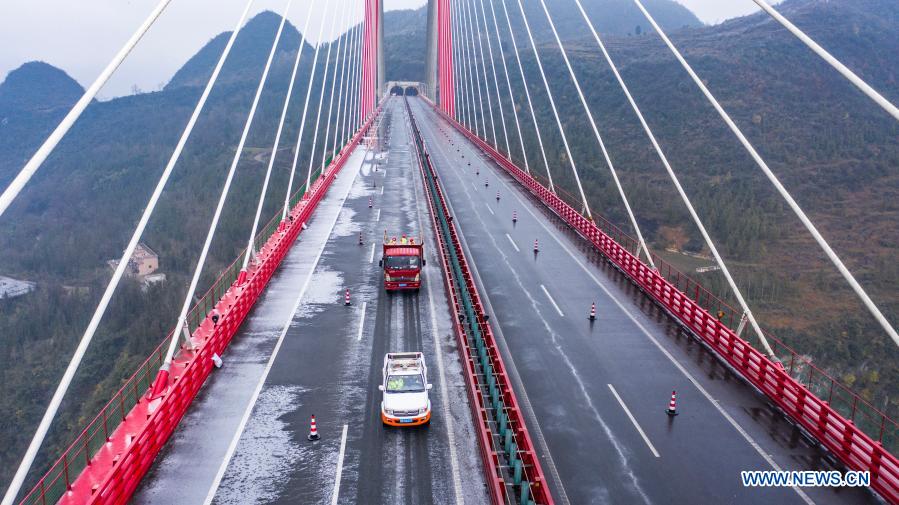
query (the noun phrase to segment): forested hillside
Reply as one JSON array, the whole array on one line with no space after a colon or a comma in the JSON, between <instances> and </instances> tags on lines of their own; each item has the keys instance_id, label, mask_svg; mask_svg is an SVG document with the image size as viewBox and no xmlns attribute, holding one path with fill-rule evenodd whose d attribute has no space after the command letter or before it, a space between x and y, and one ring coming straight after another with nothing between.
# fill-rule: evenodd
<instances>
[{"instance_id":1,"label":"forested hillside","mask_svg":"<svg viewBox=\"0 0 899 505\"><path fill-rule=\"evenodd\" d=\"M7 484L112 272L106 262L119 257L230 34L218 35L188 61L163 90L92 104L0 222L0 274L37 282L36 292L0 302L0 416L7 420L0 429L0 481ZM43 471L50 455L57 454L171 329L203 241L280 18L269 11L256 16L243 29L143 238L160 255L160 269L169 279L146 290L133 280L123 281L85 359L34 469ZM202 293L221 269L228 265L245 245L301 35L289 23L285 30L198 291ZM11 73L0 86L0 185L5 187L84 90L61 70L35 61ZM262 217L266 222L282 204L314 51L306 44L283 139ZM307 136L297 171L304 177L311 136ZM320 62L312 94L317 100L323 66ZM324 133L315 151L321 154ZM306 132L315 118L312 110Z\"/></svg>"},{"instance_id":2,"label":"forested hillside","mask_svg":"<svg viewBox=\"0 0 899 505\"><path fill-rule=\"evenodd\" d=\"M602 36L666 153L765 327L896 417L899 395L899 352L819 250L812 239L655 33L644 29L641 35ZM899 267L895 261L899 239L899 125L766 15L758 14L714 26L668 31L676 44L874 298L894 323L899 319ZM705 246L592 37L570 38L564 43L641 226L655 250L686 269L710 263L666 249L708 255ZM898 99L899 4L886 0L786 0L779 9L896 103ZM593 210L629 229L627 217L554 39L543 39L537 45ZM575 194L574 180L531 50L522 31L516 34L556 184ZM502 45L510 68L532 171L545 172L507 34ZM717 273L694 274L728 298ZM549 29L543 12L528 17L534 31ZM521 160L517 142L512 142L512 153ZM554 3L553 14L562 16L562 6ZM507 122L512 116L506 99Z\"/></svg>"}]
</instances>

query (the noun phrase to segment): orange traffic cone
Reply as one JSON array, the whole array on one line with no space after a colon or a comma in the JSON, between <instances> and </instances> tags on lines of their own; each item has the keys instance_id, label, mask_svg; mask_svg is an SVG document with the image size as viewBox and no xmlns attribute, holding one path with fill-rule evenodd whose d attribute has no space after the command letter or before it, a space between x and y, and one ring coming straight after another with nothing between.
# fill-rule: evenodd
<instances>
[{"instance_id":1,"label":"orange traffic cone","mask_svg":"<svg viewBox=\"0 0 899 505\"><path fill-rule=\"evenodd\" d=\"M497 191L496 198L497 201L501 200L500 199L500 193L501 192Z\"/></svg>"},{"instance_id":2,"label":"orange traffic cone","mask_svg":"<svg viewBox=\"0 0 899 505\"><path fill-rule=\"evenodd\" d=\"M516 223L517 223L517 213L514 209L513 212L512 218L513 224Z\"/></svg>"},{"instance_id":3,"label":"orange traffic cone","mask_svg":"<svg viewBox=\"0 0 899 505\"><path fill-rule=\"evenodd\" d=\"M488 187L489 185L489 180L485 179L485 187Z\"/></svg>"},{"instance_id":4,"label":"orange traffic cone","mask_svg":"<svg viewBox=\"0 0 899 505\"><path fill-rule=\"evenodd\" d=\"M371 208L372 208L373 204L372 203L372 198L370 197L368 201L368 207Z\"/></svg>"},{"instance_id":5,"label":"orange traffic cone","mask_svg":"<svg viewBox=\"0 0 899 505\"><path fill-rule=\"evenodd\" d=\"M359 245L363 245L363 235L361 231L359 234L359 242L358 240Z\"/></svg>"},{"instance_id":6,"label":"orange traffic cone","mask_svg":"<svg viewBox=\"0 0 899 505\"><path fill-rule=\"evenodd\" d=\"M676 408L676 392L672 391L671 397L668 408L665 412L670 416L675 416L677 415Z\"/></svg>"},{"instance_id":7,"label":"orange traffic cone","mask_svg":"<svg viewBox=\"0 0 899 505\"><path fill-rule=\"evenodd\" d=\"M534 245L534 249L533 249L535 253L540 251L539 250L538 239L535 239Z\"/></svg>"},{"instance_id":8,"label":"orange traffic cone","mask_svg":"<svg viewBox=\"0 0 899 505\"><path fill-rule=\"evenodd\" d=\"M590 320L593 321L596 319L596 309L595 302L593 302L591 306L589 317Z\"/></svg>"},{"instance_id":9,"label":"orange traffic cone","mask_svg":"<svg viewBox=\"0 0 899 505\"><path fill-rule=\"evenodd\" d=\"M315 441L321 439L317 431L316 423L314 414L311 417L310 433L306 438L310 441Z\"/></svg>"},{"instance_id":10,"label":"orange traffic cone","mask_svg":"<svg viewBox=\"0 0 899 505\"><path fill-rule=\"evenodd\" d=\"M347 288L345 291L345 306L349 306L351 304L350 297L350 290Z\"/></svg>"}]
</instances>

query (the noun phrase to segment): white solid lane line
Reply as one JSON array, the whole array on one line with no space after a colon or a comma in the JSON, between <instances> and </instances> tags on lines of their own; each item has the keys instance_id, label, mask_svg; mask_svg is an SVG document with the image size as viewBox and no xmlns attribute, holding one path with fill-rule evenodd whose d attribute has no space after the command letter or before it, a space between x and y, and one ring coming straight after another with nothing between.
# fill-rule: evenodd
<instances>
[{"instance_id":1,"label":"white solid lane line","mask_svg":"<svg viewBox=\"0 0 899 505\"><path fill-rule=\"evenodd\" d=\"M380 189L380 195L383 195L384 191L384 186L382 185Z\"/></svg>"},{"instance_id":2,"label":"white solid lane line","mask_svg":"<svg viewBox=\"0 0 899 505\"><path fill-rule=\"evenodd\" d=\"M380 207L376 212L376 217L375 221L378 222L380 221L381 211Z\"/></svg>"},{"instance_id":3,"label":"white solid lane line","mask_svg":"<svg viewBox=\"0 0 899 505\"><path fill-rule=\"evenodd\" d=\"M490 213L493 215L495 215L495 213L489 205L490 204L485 203L485 205Z\"/></svg>"},{"instance_id":4,"label":"white solid lane line","mask_svg":"<svg viewBox=\"0 0 899 505\"><path fill-rule=\"evenodd\" d=\"M564 317L564 314L558 305L543 284L540 285L540 286L544 293L560 316Z\"/></svg>"},{"instance_id":5,"label":"white solid lane line","mask_svg":"<svg viewBox=\"0 0 899 505\"><path fill-rule=\"evenodd\" d=\"M344 424L342 430L341 442L338 457L334 486L331 503L333 505L337 505L339 497L340 484L343 466L348 429L348 425Z\"/></svg>"},{"instance_id":6,"label":"white solid lane line","mask_svg":"<svg viewBox=\"0 0 899 505\"><path fill-rule=\"evenodd\" d=\"M781 471L782 469L773 459L749 434L712 396L698 381L693 375L688 372L672 354L665 349L662 345L636 317L632 312L625 307L599 279L551 229L537 216L520 196L517 191L510 191L523 207L531 216L575 262L593 281L662 353L694 386L722 416L774 470ZM793 489L806 504L813 505L814 501L799 487L794 486ZM499 178L504 187L508 189L510 188ZM485 165L492 165L493 161L488 161ZM499 168L490 168L494 170L503 170Z\"/></svg>"},{"instance_id":7,"label":"white solid lane line","mask_svg":"<svg viewBox=\"0 0 899 505\"><path fill-rule=\"evenodd\" d=\"M363 302L361 310L359 325L357 336L357 341L361 341L363 334L364 324L366 312L367 305L367 301Z\"/></svg>"},{"instance_id":8,"label":"white solid lane line","mask_svg":"<svg viewBox=\"0 0 899 505\"><path fill-rule=\"evenodd\" d=\"M373 261L375 254L375 243L372 243L371 248L370 259L370 263L373 263Z\"/></svg>"},{"instance_id":9,"label":"white solid lane line","mask_svg":"<svg viewBox=\"0 0 899 505\"><path fill-rule=\"evenodd\" d=\"M520 250L519 248L512 238L508 233L506 233L506 237L507 237L509 241L516 251L516 252L520 252Z\"/></svg>"},{"instance_id":10,"label":"white solid lane line","mask_svg":"<svg viewBox=\"0 0 899 505\"><path fill-rule=\"evenodd\" d=\"M238 428L235 432L206 498L204 504L209 505L212 501L230 462L236 450L239 441L245 429L263 387L280 350L287 333L305 296L311 280L336 225L341 212L337 211L334 216L325 240L317 253L310 270L299 292L289 316L286 320L275 346L242 417ZM341 200L340 209L343 208L360 170L357 168Z\"/></svg>"},{"instance_id":11,"label":"white solid lane line","mask_svg":"<svg viewBox=\"0 0 899 505\"><path fill-rule=\"evenodd\" d=\"M645 442L655 457L659 459L660 455L653 445L644 431L638 423L612 384L607 384L612 393L622 408Z\"/></svg>"}]
</instances>

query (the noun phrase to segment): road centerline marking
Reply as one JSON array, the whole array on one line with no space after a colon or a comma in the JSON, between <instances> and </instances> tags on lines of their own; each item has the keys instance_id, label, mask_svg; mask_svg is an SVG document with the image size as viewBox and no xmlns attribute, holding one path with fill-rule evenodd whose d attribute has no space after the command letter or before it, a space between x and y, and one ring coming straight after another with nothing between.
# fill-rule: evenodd
<instances>
[{"instance_id":1,"label":"road centerline marking","mask_svg":"<svg viewBox=\"0 0 899 505\"><path fill-rule=\"evenodd\" d=\"M380 221L381 214L381 210L380 208L376 210L376 217L375 221L378 222Z\"/></svg>"},{"instance_id":2,"label":"road centerline marking","mask_svg":"<svg viewBox=\"0 0 899 505\"><path fill-rule=\"evenodd\" d=\"M339 497L339 492L344 460L348 429L348 425L344 423L342 430L341 442L338 456L337 467L335 476L334 489L332 494L331 505L337 505Z\"/></svg>"},{"instance_id":3,"label":"road centerline marking","mask_svg":"<svg viewBox=\"0 0 899 505\"><path fill-rule=\"evenodd\" d=\"M542 283L540 286L544 293L560 316L564 317L564 314L556 302L550 294L547 289Z\"/></svg>"},{"instance_id":4,"label":"road centerline marking","mask_svg":"<svg viewBox=\"0 0 899 505\"><path fill-rule=\"evenodd\" d=\"M506 234L505 234L507 238L516 251L516 252L520 252L520 250L519 248L512 238L507 232Z\"/></svg>"},{"instance_id":5,"label":"road centerline marking","mask_svg":"<svg viewBox=\"0 0 899 505\"><path fill-rule=\"evenodd\" d=\"M659 459L660 455L650 440L620 396L612 384L607 384L607 385L623 410L655 457Z\"/></svg>"},{"instance_id":6,"label":"road centerline marking","mask_svg":"<svg viewBox=\"0 0 899 505\"><path fill-rule=\"evenodd\" d=\"M357 341L361 341L363 334L364 324L366 312L367 305L367 301L362 303L362 305L358 331L357 336Z\"/></svg>"}]
</instances>

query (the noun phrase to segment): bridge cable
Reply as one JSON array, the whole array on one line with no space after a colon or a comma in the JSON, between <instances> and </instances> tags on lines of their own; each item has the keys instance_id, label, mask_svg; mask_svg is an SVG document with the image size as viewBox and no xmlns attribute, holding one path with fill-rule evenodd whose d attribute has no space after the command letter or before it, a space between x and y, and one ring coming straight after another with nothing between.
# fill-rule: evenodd
<instances>
[{"instance_id":1,"label":"bridge cable","mask_svg":"<svg viewBox=\"0 0 899 505\"><path fill-rule=\"evenodd\" d=\"M665 34L639 0L634 0L644 15L700 89L757 164L808 230L831 261L837 268L858 296L894 342L899 346L899 335L840 259L814 225L752 145L677 49ZM755 326L754 318L749 321Z\"/></svg>"},{"instance_id":2,"label":"bridge cable","mask_svg":"<svg viewBox=\"0 0 899 505\"><path fill-rule=\"evenodd\" d=\"M478 70L478 56L475 44L475 34L469 0L464 0L461 6L463 10L463 18L468 27L469 42L471 46L472 69L474 81L474 85L477 91L478 102L481 118L481 122L483 134L482 138L486 141L488 137L487 124L487 116L484 111L484 101L482 89L481 76ZM489 92L487 95L489 100Z\"/></svg>"},{"instance_id":3,"label":"bridge cable","mask_svg":"<svg viewBox=\"0 0 899 505\"><path fill-rule=\"evenodd\" d=\"M161 0L146 19L138 28L71 109L3 192L0 196L0 217L4 213L21 191L63 138L113 74L166 8L172 0Z\"/></svg>"},{"instance_id":4,"label":"bridge cable","mask_svg":"<svg viewBox=\"0 0 899 505\"><path fill-rule=\"evenodd\" d=\"M486 12L484 6L484 0L477 0L479 1L484 30L486 36L488 48L488 53L490 57L490 63L495 87L499 113L504 137L507 159L511 159L511 155L507 127L504 114L502 101L498 78L496 71L496 67L489 30L487 22Z\"/></svg>"},{"instance_id":5,"label":"bridge cable","mask_svg":"<svg viewBox=\"0 0 899 505\"><path fill-rule=\"evenodd\" d=\"M547 79L544 71L537 47L534 41L523 5L521 0L517 1L531 46L533 50L540 74L543 81L558 128L573 172L582 201L583 209L586 213L587 217L592 220L592 214L583 189L573 156L571 152L565 132Z\"/></svg>"},{"instance_id":6,"label":"bridge cable","mask_svg":"<svg viewBox=\"0 0 899 505\"><path fill-rule=\"evenodd\" d=\"M891 115L894 119L899 120L899 109L883 96L848 68L782 15L764 0L752 0L760 7L836 70L873 101Z\"/></svg>"},{"instance_id":7,"label":"bridge cable","mask_svg":"<svg viewBox=\"0 0 899 505\"><path fill-rule=\"evenodd\" d=\"M210 249L225 203L255 115L282 32L286 19L286 14L294 0L287 0L284 11L262 74L238 144L234 155L212 219L191 282L187 291L167 353L160 370L162 372L168 371L183 332L188 345L191 345L189 332L186 319ZM249 256L252 252L248 250L245 254Z\"/></svg>"},{"instance_id":8,"label":"bridge cable","mask_svg":"<svg viewBox=\"0 0 899 505\"><path fill-rule=\"evenodd\" d=\"M471 109L471 118L476 135L480 136L480 129L477 114L477 106L474 99L475 95L474 82L471 70L471 56L469 50L469 42L467 34L466 24L464 14L465 10L460 1L459 8L459 21L462 38L463 50L465 54L465 58L462 63L468 79L469 102Z\"/></svg>"},{"instance_id":9,"label":"bridge cable","mask_svg":"<svg viewBox=\"0 0 899 505\"><path fill-rule=\"evenodd\" d=\"M319 131L321 126L320 122L324 96L327 85L327 76L330 65L330 57L333 46L333 43L329 42L326 56L318 107L315 124L312 143L306 182L306 192L308 192L311 184L311 175L314 162L316 148ZM329 35L334 33L338 15L335 7L329 31ZM324 166L322 166L320 176L324 171Z\"/></svg>"},{"instance_id":10,"label":"bridge cable","mask_svg":"<svg viewBox=\"0 0 899 505\"><path fill-rule=\"evenodd\" d=\"M631 93L627 85L624 81L595 28L579 0L575 0L582 17L585 21L624 93L666 170L692 218L694 223L699 230L727 281L729 286L734 293L747 319L754 317L724 261L707 231L669 162ZM769 356L776 359L775 354L764 335L756 325L752 325L760 341Z\"/></svg>"},{"instance_id":11,"label":"bridge cable","mask_svg":"<svg viewBox=\"0 0 899 505\"><path fill-rule=\"evenodd\" d=\"M354 86L354 90L352 95L353 101L352 114L353 112L353 132L357 132L361 127L361 112L360 108L361 88L361 82L362 48L364 29L364 15L359 24L359 31L357 35L357 45L355 53L356 63L356 74L353 80Z\"/></svg>"},{"instance_id":12,"label":"bridge cable","mask_svg":"<svg viewBox=\"0 0 899 505\"><path fill-rule=\"evenodd\" d=\"M567 52L558 34L555 24L547 7L545 0L539 0L548 21L564 61L595 136L611 174L633 227L637 235L640 247L643 251L650 266L655 270L656 267L629 202L607 148L599 131L592 112L589 107L582 89L568 57Z\"/></svg>"},{"instance_id":13,"label":"bridge cable","mask_svg":"<svg viewBox=\"0 0 899 505\"><path fill-rule=\"evenodd\" d=\"M321 43L326 16L323 14L320 21L318 36L316 40L312 67L310 71L301 119L301 122L294 151L291 170L282 211L282 221L286 219L290 206L290 199L292 195L292 186L295 174L300 151L302 147L302 141L305 128L310 96L314 85ZM304 188L304 196L309 190L309 180L308 179ZM327 10L330 0L324 0L323 9Z\"/></svg>"},{"instance_id":14,"label":"bridge cable","mask_svg":"<svg viewBox=\"0 0 899 505\"><path fill-rule=\"evenodd\" d=\"M41 446L52 422L102 318L113 294L125 272L128 262L139 242L158 201L202 110L238 34L246 19L254 0L248 0L243 12L224 49L190 118L158 182L131 238L76 349L44 414L33 438L0 504L5 505L13 504Z\"/></svg>"},{"instance_id":15,"label":"bridge cable","mask_svg":"<svg viewBox=\"0 0 899 505\"><path fill-rule=\"evenodd\" d=\"M348 86L348 95L347 99L348 105L347 115L344 119L344 129L345 131L344 138L350 138L355 132L356 105L357 93L357 76L359 48L359 44L361 40L361 29L362 31L361 21L354 26L353 37L353 46L350 52L351 59Z\"/></svg>"},{"instance_id":16,"label":"bridge cable","mask_svg":"<svg viewBox=\"0 0 899 505\"><path fill-rule=\"evenodd\" d=\"M337 88L338 63L340 59L340 54L343 47L344 36L339 35L331 43L332 46L335 41L337 44L337 50L335 53L335 58L331 81L331 87L329 95L329 104L326 125L326 131L322 148L321 165L322 172L325 169L327 157L329 140L332 124L332 113L334 102L335 91ZM342 12L340 22L341 27L348 21L350 13L348 6L348 2L345 2L342 8ZM337 135L335 124L335 142Z\"/></svg>"},{"instance_id":17,"label":"bridge cable","mask_svg":"<svg viewBox=\"0 0 899 505\"><path fill-rule=\"evenodd\" d=\"M458 115L461 123L472 129L469 113L470 102L467 98L468 89L463 65L464 61L463 40L461 32L461 23L458 13L458 7L456 2L450 0L451 14L453 19L451 25L453 31L452 40L455 53L453 60L454 71L458 77L455 80L457 93L460 98L455 101L460 105L456 109L462 111Z\"/></svg>"},{"instance_id":18,"label":"bridge cable","mask_svg":"<svg viewBox=\"0 0 899 505\"><path fill-rule=\"evenodd\" d=\"M348 38L344 48L343 61L341 71L342 76L339 95L338 108L339 113L338 115L336 131L334 142L332 149L332 156L337 156L337 142L340 138L341 146L341 150L348 140L346 136L346 118L349 111L349 81L352 62L347 63L347 60L352 60L352 49L349 48L353 43L355 39L355 24L351 18L351 24L348 26L344 36Z\"/></svg>"},{"instance_id":19,"label":"bridge cable","mask_svg":"<svg viewBox=\"0 0 899 505\"><path fill-rule=\"evenodd\" d=\"M255 258L256 252L254 245L255 239L272 170L274 165L291 99L296 77L305 43L305 34L308 28L312 11L311 4L305 19L299 47L297 53L293 67L285 99L266 171L259 201L257 207L247 246L247 253L244 258L242 269L247 270L251 256ZM286 17L287 11L284 12ZM293 175L291 172L291 180Z\"/></svg>"},{"instance_id":20,"label":"bridge cable","mask_svg":"<svg viewBox=\"0 0 899 505\"><path fill-rule=\"evenodd\" d=\"M489 80L487 75L486 64L486 60L484 56L481 30L481 26L479 22L479 18L476 6L472 5L470 10L474 12L469 21L474 24L473 33L477 33L478 51L480 55L481 69L483 75L485 95L487 99L487 108L489 115L494 148L498 148L496 132L493 113L492 100L490 94ZM466 1L466 6L473 4L474 0ZM485 141L487 140L485 130Z\"/></svg>"},{"instance_id":21,"label":"bridge cable","mask_svg":"<svg viewBox=\"0 0 899 505\"><path fill-rule=\"evenodd\" d=\"M530 113L535 130L542 157L545 167L547 175L549 188L551 192L555 193L555 189L545 150L544 144L532 101L527 80L520 57L519 51L505 1L506 0L498 0L502 6L513 48L513 54L514 54L527 101ZM525 165L526 171L530 174L526 160ZM523 152L523 158L527 159L526 152Z\"/></svg>"},{"instance_id":22,"label":"bridge cable","mask_svg":"<svg viewBox=\"0 0 899 505\"><path fill-rule=\"evenodd\" d=\"M494 29L494 34L497 39L497 45L504 76L508 92L517 131L524 164L526 172L530 172L527 159L527 154L525 150L521 128L518 113L515 105L515 101L508 70L506 62L506 58L503 47L496 15L492 0L487 0L490 6L491 13ZM512 153L509 147L508 160L512 160Z\"/></svg>"},{"instance_id":23,"label":"bridge cable","mask_svg":"<svg viewBox=\"0 0 899 505\"><path fill-rule=\"evenodd\" d=\"M346 67L346 73L344 76L344 81L345 87L341 85L341 96L346 95L343 100L343 113L340 117L340 140L345 144L349 141L349 137L347 129L347 119L350 113L350 102L352 97L351 93L353 73L353 67L356 42L356 25L354 22L347 30L346 36L350 38L347 44L347 51L348 55L346 57L349 61Z\"/></svg>"}]
</instances>

